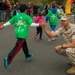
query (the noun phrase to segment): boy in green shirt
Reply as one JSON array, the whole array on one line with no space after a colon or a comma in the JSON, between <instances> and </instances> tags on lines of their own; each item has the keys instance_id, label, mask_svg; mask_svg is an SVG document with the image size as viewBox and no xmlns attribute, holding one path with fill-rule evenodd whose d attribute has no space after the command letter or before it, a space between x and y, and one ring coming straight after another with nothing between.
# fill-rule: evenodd
<instances>
[{"instance_id":1,"label":"boy in green shirt","mask_svg":"<svg viewBox=\"0 0 75 75\"><path fill-rule=\"evenodd\" d=\"M25 4L22 4L20 7L20 11L21 13L20 14L15 16L6 23L1 26L0 25L0 30L4 29L3 28L12 24L14 24L15 32L15 33L17 40L15 47L11 50L7 57L4 58L4 67L7 69L8 66L11 62L17 53L20 51L21 47L22 47L24 53L26 58L26 61L29 61L31 59L32 55L31 53L30 55L28 49L26 39L28 36L28 30L29 26L39 26L39 24L33 23L33 20L29 17L31 16L29 16L26 14L25 14L27 7Z\"/></svg>"},{"instance_id":2,"label":"boy in green shirt","mask_svg":"<svg viewBox=\"0 0 75 75\"><path fill-rule=\"evenodd\" d=\"M48 13L46 17L46 23L49 19L50 28L51 26L51 31L54 32L57 25L58 19L62 18L61 17L60 14L57 10L56 7L56 3L52 3L52 7L48 12ZM51 39L54 40L54 38Z\"/></svg>"}]
</instances>

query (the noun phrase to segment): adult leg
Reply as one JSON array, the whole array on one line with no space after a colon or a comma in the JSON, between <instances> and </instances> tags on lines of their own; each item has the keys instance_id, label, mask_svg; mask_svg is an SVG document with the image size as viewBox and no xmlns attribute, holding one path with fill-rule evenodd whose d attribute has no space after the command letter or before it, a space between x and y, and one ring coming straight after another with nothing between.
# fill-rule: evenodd
<instances>
[{"instance_id":1,"label":"adult leg","mask_svg":"<svg viewBox=\"0 0 75 75\"><path fill-rule=\"evenodd\" d=\"M75 48L67 48L66 51L67 56L72 65L73 66L69 69L67 71L68 74L75 74Z\"/></svg>"},{"instance_id":2,"label":"adult leg","mask_svg":"<svg viewBox=\"0 0 75 75\"><path fill-rule=\"evenodd\" d=\"M55 52L57 52L59 54L67 57L66 50L65 49L61 49Z\"/></svg>"},{"instance_id":3,"label":"adult leg","mask_svg":"<svg viewBox=\"0 0 75 75\"><path fill-rule=\"evenodd\" d=\"M69 61L72 65L73 66L69 69L67 71L68 74L75 74L75 48L69 48L65 49L62 49L57 51L57 53L59 53L61 55L67 56L69 60Z\"/></svg>"}]
</instances>

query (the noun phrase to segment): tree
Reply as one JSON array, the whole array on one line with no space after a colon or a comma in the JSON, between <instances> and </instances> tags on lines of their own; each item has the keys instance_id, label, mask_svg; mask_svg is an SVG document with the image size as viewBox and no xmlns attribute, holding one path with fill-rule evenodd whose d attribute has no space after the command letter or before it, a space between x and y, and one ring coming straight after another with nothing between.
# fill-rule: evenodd
<instances>
[{"instance_id":1,"label":"tree","mask_svg":"<svg viewBox=\"0 0 75 75\"><path fill-rule=\"evenodd\" d=\"M44 3L42 4L50 3L54 1L57 3L60 3L61 4L66 2L68 0L17 0L19 3L26 3L31 2L36 3L34 2L39 3ZM16 0L11 0L10 0L12 2Z\"/></svg>"}]
</instances>

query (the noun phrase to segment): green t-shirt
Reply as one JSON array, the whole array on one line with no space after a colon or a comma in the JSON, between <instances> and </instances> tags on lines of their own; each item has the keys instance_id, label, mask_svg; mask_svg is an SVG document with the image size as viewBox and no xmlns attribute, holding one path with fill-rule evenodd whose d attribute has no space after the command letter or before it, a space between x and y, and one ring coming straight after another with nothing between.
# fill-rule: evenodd
<instances>
[{"instance_id":1,"label":"green t-shirt","mask_svg":"<svg viewBox=\"0 0 75 75\"><path fill-rule=\"evenodd\" d=\"M49 10L47 16L49 17L49 21L50 25L57 25L58 19L59 18L61 17L59 12L58 11L54 14L51 10Z\"/></svg>"},{"instance_id":2,"label":"green t-shirt","mask_svg":"<svg viewBox=\"0 0 75 75\"><path fill-rule=\"evenodd\" d=\"M14 24L15 30L15 34L17 38L22 38L26 39L28 36L28 32L29 24L30 26L33 22L33 20L26 14L22 13L20 14L15 16L11 19L8 21L12 24Z\"/></svg>"}]
</instances>

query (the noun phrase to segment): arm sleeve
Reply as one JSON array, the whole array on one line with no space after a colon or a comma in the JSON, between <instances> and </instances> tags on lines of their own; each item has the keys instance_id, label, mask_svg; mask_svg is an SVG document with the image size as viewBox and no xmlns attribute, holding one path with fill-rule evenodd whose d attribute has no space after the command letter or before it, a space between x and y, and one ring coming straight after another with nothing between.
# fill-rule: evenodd
<instances>
[{"instance_id":1,"label":"arm sleeve","mask_svg":"<svg viewBox=\"0 0 75 75\"><path fill-rule=\"evenodd\" d=\"M75 39L75 27L73 30L73 34L72 39Z\"/></svg>"},{"instance_id":2,"label":"arm sleeve","mask_svg":"<svg viewBox=\"0 0 75 75\"><path fill-rule=\"evenodd\" d=\"M11 22L9 23L14 24L16 20L16 16L13 17L7 22Z\"/></svg>"},{"instance_id":3,"label":"arm sleeve","mask_svg":"<svg viewBox=\"0 0 75 75\"><path fill-rule=\"evenodd\" d=\"M38 27L39 25L39 23L32 23L30 26Z\"/></svg>"},{"instance_id":4,"label":"arm sleeve","mask_svg":"<svg viewBox=\"0 0 75 75\"><path fill-rule=\"evenodd\" d=\"M4 27L11 25L11 23L9 22L5 22L7 23L3 24Z\"/></svg>"},{"instance_id":5,"label":"arm sleeve","mask_svg":"<svg viewBox=\"0 0 75 75\"><path fill-rule=\"evenodd\" d=\"M59 20L61 17L60 13L57 11L57 16Z\"/></svg>"},{"instance_id":6,"label":"arm sleeve","mask_svg":"<svg viewBox=\"0 0 75 75\"><path fill-rule=\"evenodd\" d=\"M46 23L49 19L48 15L47 17L46 15L46 21L45 19Z\"/></svg>"},{"instance_id":7,"label":"arm sleeve","mask_svg":"<svg viewBox=\"0 0 75 75\"><path fill-rule=\"evenodd\" d=\"M48 11L48 15L47 13L45 21L47 22L49 19L50 11Z\"/></svg>"},{"instance_id":8,"label":"arm sleeve","mask_svg":"<svg viewBox=\"0 0 75 75\"><path fill-rule=\"evenodd\" d=\"M55 31L55 33L58 35L56 36L60 36L62 32L61 33L62 28L60 28Z\"/></svg>"},{"instance_id":9,"label":"arm sleeve","mask_svg":"<svg viewBox=\"0 0 75 75\"><path fill-rule=\"evenodd\" d=\"M27 21L30 26L33 22L33 21L29 15L27 18Z\"/></svg>"}]
</instances>

